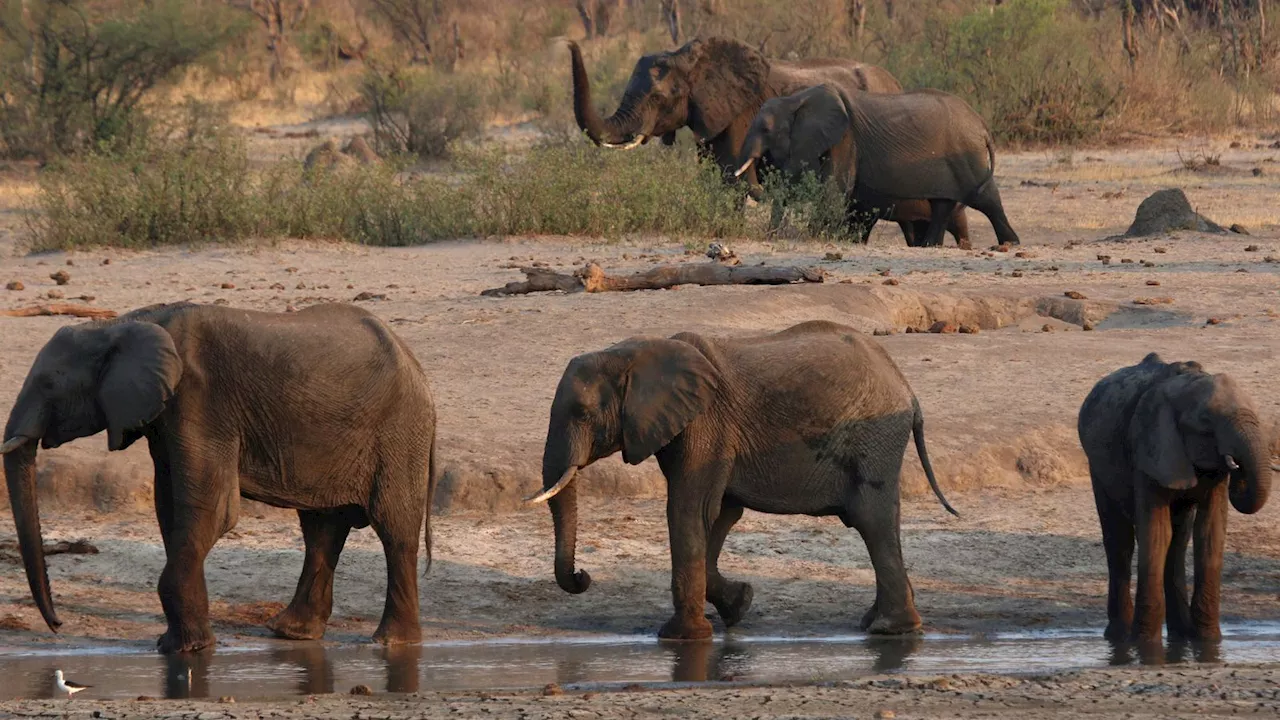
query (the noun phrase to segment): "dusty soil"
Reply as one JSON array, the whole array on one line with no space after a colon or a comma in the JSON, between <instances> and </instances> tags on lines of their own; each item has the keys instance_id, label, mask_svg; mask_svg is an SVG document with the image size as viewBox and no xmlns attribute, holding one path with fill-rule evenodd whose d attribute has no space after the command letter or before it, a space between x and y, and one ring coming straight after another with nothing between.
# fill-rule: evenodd
<instances>
[{"instance_id":1,"label":"dusty soil","mask_svg":"<svg viewBox=\"0 0 1280 720\"><path fill-rule=\"evenodd\" d=\"M284 243L239 248L21 255L18 209L31 178L11 176L0 199L0 283L19 279L26 290L0 292L5 308L33 304L55 287L51 272L68 270L67 298L91 294L93 305L120 310L182 299L277 311L372 292L386 297L359 303L391 322L429 370L438 404L442 484L434 565L422 588L424 631L429 638L653 632L671 611L662 478L653 461L632 469L616 458L598 463L582 484L592 497L582 514L579 560L596 582L584 596L566 596L551 580L552 527L545 509L520 510L515 499L535 485L550 398L569 358L633 335L760 333L810 319L833 319L864 330L899 330L882 339L921 399L934 466L961 518L951 518L925 493L914 450L908 450L903 534L919 609L933 632L980 632L1015 628L1103 626L1106 575L1099 532L1073 422L1080 403L1096 379L1153 351L1236 375L1268 415L1280 407L1280 263L1280 167L1250 137L1241 148L1223 151L1222 163L1243 171L1200 176L1182 171L1172 143L1128 150L1003 154L996 165L1008 213L1024 244L1012 253L985 253L994 238L986 219L972 215L975 251L906 249L896 228L882 224L865 249L762 240L731 243L745 263L821 264L830 278L819 286L683 288L669 291L482 298L478 292L520 278L513 266L539 260L566 269L592 259L611 272L647 268L657 261L703 262L704 240L675 238L506 238L399 249ZM101 436L42 454L41 488L46 542L86 537L101 553L51 557L51 580L64 629L55 637L42 626L14 551L11 518L0 519L0 642L66 646L114 639L147 646L163 629L155 585L164 556L150 506L150 467L143 446L109 456ZM836 688L695 690L663 696L602 694L595 697L455 696L370 702L367 712L481 714L560 713L566 704L603 715L637 714L652 703L699 708L706 717L799 712L864 716L884 705L903 716L1049 716L1066 703L1079 714L1251 712L1198 693L1212 687L1275 690L1270 670L1201 670L1179 699L1170 680L1138 698L1124 682L1144 674L1092 673L1040 681L974 679L983 690ZM873 575L861 540L834 520L747 514L727 542L721 566L728 576L752 580L756 597L743 632L784 635L848 633L873 597ZM291 513L253 505L205 565L220 639L265 636L262 621L289 599L301 564L301 537ZM1225 620L1275 618L1280 611L1280 507L1274 502L1256 516L1231 515L1222 606ZM369 530L354 533L338 571L330 640L367 639L381 611L385 571L377 540ZM1142 198L1167 185L1183 187L1197 211L1225 226L1242 223L1253 235L1188 233L1123 242L1101 240L1126 230ZM37 350L67 318L0 318L0 407L9 407ZM901 334L905 327L958 317L984 326L979 334ZM338 699L281 712L345 716L367 709ZM111 714L154 714L150 705L111 705ZM208 711L204 705L164 705L163 714ZM1049 303L1072 290L1088 299ZM763 706L769 695L788 701L778 709ZM7 704L0 713L45 707ZM267 710L236 706L249 717Z\"/></svg>"}]
</instances>

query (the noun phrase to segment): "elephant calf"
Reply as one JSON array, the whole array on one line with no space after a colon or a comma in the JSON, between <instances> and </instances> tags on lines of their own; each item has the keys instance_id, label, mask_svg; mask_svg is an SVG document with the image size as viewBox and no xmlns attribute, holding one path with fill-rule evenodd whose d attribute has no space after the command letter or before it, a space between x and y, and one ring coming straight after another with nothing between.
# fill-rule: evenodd
<instances>
[{"instance_id":1,"label":"elephant calf","mask_svg":"<svg viewBox=\"0 0 1280 720\"><path fill-rule=\"evenodd\" d=\"M384 547L389 581L384 612L374 638L383 642L419 641L417 558L423 534L429 562L431 550L429 512L433 481L435 410L425 374L407 346L372 314L350 305L317 305L295 313L279 314L179 303L141 308L115 320L62 327L39 352L10 413L3 442L5 473L23 561L35 602L51 630L61 624L54 611L44 557L35 484L37 443L47 449L106 430L109 450L122 450L145 436L154 463L156 512L167 559L157 587L168 627L157 643L163 653L196 651L213 644L203 564L211 547L238 522L239 496L298 510L307 551L293 602L269 623L278 636L301 639L322 638L331 611L334 569L350 530L373 525Z\"/></svg>"},{"instance_id":2,"label":"elephant calf","mask_svg":"<svg viewBox=\"0 0 1280 720\"><path fill-rule=\"evenodd\" d=\"M1153 352L1138 365L1122 368L1099 380L1079 410L1078 433L1087 458L1108 564L1109 577L1107 638L1118 641L1160 642L1162 623L1167 623L1170 638L1212 640L1220 638L1219 608L1222 562L1227 522L1227 501L1243 514L1257 513L1267 502L1271 481L1269 442L1253 402L1229 375L1208 373L1196 362L1166 363ZM1192 537L1195 549L1195 589L1187 598L1186 549ZM1129 591L1135 538L1138 549L1136 611Z\"/></svg>"},{"instance_id":3,"label":"elephant calf","mask_svg":"<svg viewBox=\"0 0 1280 720\"><path fill-rule=\"evenodd\" d=\"M710 637L713 629L702 613L710 600L727 626L735 625L749 609L753 593L749 584L726 580L716 567L725 538L745 509L781 514L834 515L858 530L866 543L876 575L876 598L860 625L874 634L912 633L921 626L901 551L899 476L905 448L911 435L931 486L945 507L954 514L938 487L926 453L921 408L903 375L880 346L854 328L813 320L772 335L728 340L683 333L667 338L635 338L574 358L564 372L553 401L543 459L544 490L530 502L549 501L556 532L555 577L562 590L579 594L591 585L588 573L575 570L577 508L576 471L621 449L624 461L636 465L654 454L668 482L667 514L672 556L672 591L676 614L658 632L662 638L691 640Z\"/></svg>"}]
</instances>

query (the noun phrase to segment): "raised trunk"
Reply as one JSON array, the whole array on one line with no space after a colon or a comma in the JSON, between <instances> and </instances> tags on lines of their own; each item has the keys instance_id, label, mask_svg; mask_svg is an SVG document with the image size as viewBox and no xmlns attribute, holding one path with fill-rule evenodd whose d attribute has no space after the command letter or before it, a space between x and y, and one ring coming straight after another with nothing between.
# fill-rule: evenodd
<instances>
[{"instance_id":1,"label":"raised trunk","mask_svg":"<svg viewBox=\"0 0 1280 720\"><path fill-rule=\"evenodd\" d=\"M635 134L634 122L620 122L617 113L606 119L602 119L592 103L589 79L583 61L580 49L576 42L568 42L571 57L574 98L574 113L578 125L594 143L611 145L625 143L631 140Z\"/></svg>"},{"instance_id":2,"label":"raised trunk","mask_svg":"<svg viewBox=\"0 0 1280 720\"><path fill-rule=\"evenodd\" d=\"M1268 445L1258 428L1252 425L1246 426L1237 424L1225 433L1227 437L1220 439L1220 446L1228 448L1239 467L1231 472L1229 498L1233 508L1244 514L1253 514L1262 509L1268 499L1272 473Z\"/></svg>"},{"instance_id":3,"label":"raised trunk","mask_svg":"<svg viewBox=\"0 0 1280 720\"><path fill-rule=\"evenodd\" d=\"M29 439L26 443L4 455L4 467L11 508L13 513L20 551L33 599L50 629L56 631L61 624L54 611L44 553L36 487L36 457L38 440Z\"/></svg>"},{"instance_id":4,"label":"raised trunk","mask_svg":"<svg viewBox=\"0 0 1280 720\"><path fill-rule=\"evenodd\" d=\"M571 483L549 500L556 535L555 560L555 575L558 585L565 591L572 594L578 594L586 591L591 583L590 575L584 570L575 571L576 534L577 528L577 492L576 483Z\"/></svg>"}]
</instances>

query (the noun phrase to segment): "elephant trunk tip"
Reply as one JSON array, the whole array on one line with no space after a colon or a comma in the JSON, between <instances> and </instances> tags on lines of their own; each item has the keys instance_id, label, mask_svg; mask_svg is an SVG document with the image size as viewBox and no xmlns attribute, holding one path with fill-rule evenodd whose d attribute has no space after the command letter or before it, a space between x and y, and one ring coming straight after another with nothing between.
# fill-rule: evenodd
<instances>
[{"instance_id":1,"label":"elephant trunk tip","mask_svg":"<svg viewBox=\"0 0 1280 720\"><path fill-rule=\"evenodd\" d=\"M584 570L578 570L575 572L571 572L563 574L557 574L557 584L566 592L572 594L580 594L585 592L591 585L592 579L588 572Z\"/></svg>"}]
</instances>

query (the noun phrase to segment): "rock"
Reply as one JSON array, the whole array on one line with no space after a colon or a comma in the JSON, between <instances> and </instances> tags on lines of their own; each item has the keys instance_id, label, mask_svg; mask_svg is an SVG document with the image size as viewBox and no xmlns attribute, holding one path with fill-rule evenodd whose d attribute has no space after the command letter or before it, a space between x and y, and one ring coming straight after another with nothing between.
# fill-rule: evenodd
<instances>
[{"instance_id":1,"label":"rock","mask_svg":"<svg viewBox=\"0 0 1280 720\"><path fill-rule=\"evenodd\" d=\"M72 258L68 258L65 264L68 266L74 266L74 262Z\"/></svg>"},{"instance_id":2,"label":"rock","mask_svg":"<svg viewBox=\"0 0 1280 720\"><path fill-rule=\"evenodd\" d=\"M276 282L278 283L273 283L270 287L270 289L281 291L285 289L285 287L283 284Z\"/></svg>"},{"instance_id":3,"label":"rock","mask_svg":"<svg viewBox=\"0 0 1280 720\"><path fill-rule=\"evenodd\" d=\"M1144 267L1155 267L1156 263L1143 259L1140 264Z\"/></svg>"},{"instance_id":4,"label":"rock","mask_svg":"<svg viewBox=\"0 0 1280 720\"><path fill-rule=\"evenodd\" d=\"M12 291L21 291L25 289L24 284L20 281L14 280L6 283L6 289Z\"/></svg>"},{"instance_id":5,"label":"rock","mask_svg":"<svg viewBox=\"0 0 1280 720\"><path fill-rule=\"evenodd\" d=\"M1133 222L1123 236L1130 237L1155 235L1178 230L1189 230L1214 233L1226 233L1225 228L1195 212L1182 189L1178 188L1167 188L1153 193L1139 205Z\"/></svg>"},{"instance_id":6,"label":"rock","mask_svg":"<svg viewBox=\"0 0 1280 720\"><path fill-rule=\"evenodd\" d=\"M1037 257L1036 254L1028 251L1020 251L1013 254L1017 258L1022 258L1031 259Z\"/></svg>"},{"instance_id":7,"label":"rock","mask_svg":"<svg viewBox=\"0 0 1280 720\"><path fill-rule=\"evenodd\" d=\"M221 720L227 716L221 712L202 712L195 716L195 720Z\"/></svg>"},{"instance_id":8,"label":"rock","mask_svg":"<svg viewBox=\"0 0 1280 720\"><path fill-rule=\"evenodd\" d=\"M963 324L959 328L959 333L964 334L977 334L980 332L980 328L977 325Z\"/></svg>"},{"instance_id":9,"label":"rock","mask_svg":"<svg viewBox=\"0 0 1280 720\"><path fill-rule=\"evenodd\" d=\"M218 702L222 704L236 704L236 699L232 696L222 696L218 698Z\"/></svg>"},{"instance_id":10,"label":"rock","mask_svg":"<svg viewBox=\"0 0 1280 720\"><path fill-rule=\"evenodd\" d=\"M1042 332L1053 332L1053 327L1049 324L1047 323L1042 326L1041 331Z\"/></svg>"},{"instance_id":11,"label":"rock","mask_svg":"<svg viewBox=\"0 0 1280 720\"><path fill-rule=\"evenodd\" d=\"M62 291L55 289L51 289L47 291L46 296L50 299L62 299L66 296Z\"/></svg>"},{"instance_id":12,"label":"rock","mask_svg":"<svg viewBox=\"0 0 1280 720\"><path fill-rule=\"evenodd\" d=\"M543 687L541 694L544 696L557 696L563 694L563 690L559 684L555 683L549 683Z\"/></svg>"},{"instance_id":13,"label":"rock","mask_svg":"<svg viewBox=\"0 0 1280 720\"><path fill-rule=\"evenodd\" d=\"M839 252L827 252L824 257L824 260L832 262L841 261L843 258L843 254Z\"/></svg>"},{"instance_id":14,"label":"rock","mask_svg":"<svg viewBox=\"0 0 1280 720\"><path fill-rule=\"evenodd\" d=\"M891 719L896 718L896 714L893 710L882 709L875 713L874 717L878 719Z\"/></svg>"},{"instance_id":15,"label":"rock","mask_svg":"<svg viewBox=\"0 0 1280 720\"><path fill-rule=\"evenodd\" d=\"M1250 171L1254 177L1260 177L1265 173L1261 167L1255 167Z\"/></svg>"},{"instance_id":16,"label":"rock","mask_svg":"<svg viewBox=\"0 0 1280 720\"><path fill-rule=\"evenodd\" d=\"M1015 270L1010 273L1010 277L1018 278L1023 277L1023 272L1020 270Z\"/></svg>"},{"instance_id":17,"label":"rock","mask_svg":"<svg viewBox=\"0 0 1280 720\"><path fill-rule=\"evenodd\" d=\"M936 334L949 334L956 333L958 328L952 323L945 321L937 321L930 327L928 332Z\"/></svg>"},{"instance_id":18,"label":"rock","mask_svg":"<svg viewBox=\"0 0 1280 720\"><path fill-rule=\"evenodd\" d=\"M900 284L898 280L894 278L888 278L882 282L883 285L892 286L896 286Z\"/></svg>"},{"instance_id":19,"label":"rock","mask_svg":"<svg viewBox=\"0 0 1280 720\"><path fill-rule=\"evenodd\" d=\"M384 300L386 299L386 295L382 293L373 293L366 291L362 291L353 298L353 301Z\"/></svg>"},{"instance_id":20,"label":"rock","mask_svg":"<svg viewBox=\"0 0 1280 720\"><path fill-rule=\"evenodd\" d=\"M888 329L877 328L873 330L873 336L887 336L893 334L892 330Z\"/></svg>"},{"instance_id":21,"label":"rock","mask_svg":"<svg viewBox=\"0 0 1280 720\"><path fill-rule=\"evenodd\" d=\"M1079 300L1084 300L1088 297L1077 291L1071 290L1073 291L1066 291L1064 294L1065 297L1072 299Z\"/></svg>"},{"instance_id":22,"label":"rock","mask_svg":"<svg viewBox=\"0 0 1280 720\"><path fill-rule=\"evenodd\" d=\"M61 286L69 283L71 278L70 274L64 270L60 270L48 276L55 281L57 285Z\"/></svg>"},{"instance_id":23,"label":"rock","mask_svg":"<svg viewBox=\"0 0 1280 720\"><path fill-rule=\"evenodd\" d=\"M359 684L352 687L349 691L348 695L363 696L369 696L373 694L372 689L368 686L363 684Z\"/></svg>"},{"instance_id":24,"label":"rock","mask_svg":"<svg viewBox=\"0 0 1280 720\"><path fill-rule=\"evenodd\" d=\"M235 284L228 282L224 282L220 284L220 289L235 289Z\"/></svg>"},{"instance_id":25,"label":"rock","mask_svg":"<svg viewBox=\"0 0 1280 720\"><path fill-rule=\"evenodd\" d=\"M1163 254L1167 253L1167 248L1157 246L1153 248L1153 252L1157 254Z\"/></svg>"},{"instance_id":26,"label":"rock","mask_svg":"<svg viewBox=\"0 0 1280 720\"><path fill-rule=\"evenodd\" d=\"M1249 230L1244 226L1238 223L1235 223L1230 226L1229 230L1233 233L1247 236L1251 234ZM1256 246L1252 246L1256 248Z\"/></svg>"},{"instance_id":27,"label":"rock","mask_svg":"<svg viewBox=\"0 0 1280 720\"><path fill-rule=\"evenodd\" d=\"M1206 325L1218 325L1222 323L1221 319L1215 317L1211 317L1206 320Z\"/></svg>"},{"instance_id":28,"label":"rock","mask_svg":"<svg viewBox=\"0 0 1280 720\"><path fill-rule=\"evenodd\" d=\"M110 265L111 263L111 259L109 258L104 258L101 263L103 265Z\"/></svg>"},{"instance_id":29,"label":"rock","mask_svg":"<svg viewBox=\"0 0 1280 720\"><path fill-rule=\"evenodd\" d=\"M1146 283L1147 286L1158 286L1161 284L1160 281L1156 280L1152 279L1154 280L1147 280Z\"/></svg>"},{"instance_id":30,"label":"rock","mask_svg":"<svg viewBox=\"0 0 1280 720\"><path fill-rule=\"evenodd\" d=\"M1120 260L1121 264L1132 264L1134 261L1130 258L1123 258Z\"/></svg>"},{"instance_id":31,"label":"rock","mask_svg":"<svg viewBox=\"0 0 1280 720\"><path fill-rule=\"evenodd\" d=\"M1172 304L1175 301L1170 297L1140 297L1133 300L1133 304L1138 305Z\"/></svg>"},{"instance_id":32,"label":"rock","mask_svg":"<svg viewBox=\"0 0 1280 720\"><path fill-rule=\"evenodd\" d=\"M999 244L990 248L991 251L995 252L1006 253L1010 252L1010 246L1006 244Z\"/></svg>"},{"instance_id":33,"label":"rock","mask_svg":"<svg viewBox=\"0 0 1280 720\"><path fill-rule=\"evenodd\" d=\"M1086 322L1082 324L1082 330L1087 331L1094 331L1094 326L1090 323Z\"/></svg>"}]
</instances>

